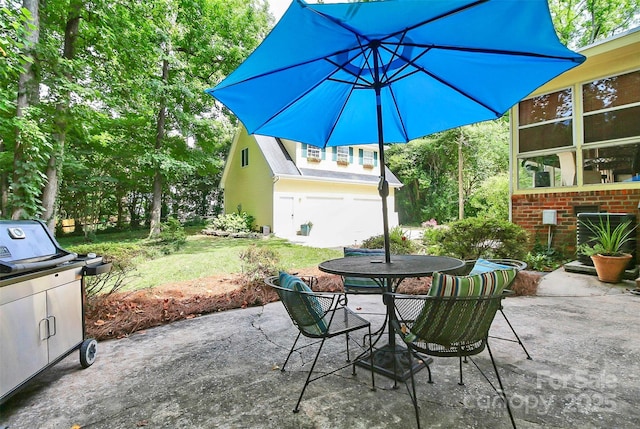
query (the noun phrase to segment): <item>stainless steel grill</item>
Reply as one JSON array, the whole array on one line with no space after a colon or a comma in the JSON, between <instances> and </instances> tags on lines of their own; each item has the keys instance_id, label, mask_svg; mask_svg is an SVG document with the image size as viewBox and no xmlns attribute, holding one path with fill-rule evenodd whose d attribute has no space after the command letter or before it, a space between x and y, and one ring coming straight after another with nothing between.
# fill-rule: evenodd
<instances>
[{"instance_id":1,"label":"stainless steel grill","mask_svg":"<svg viewBox=\"0 0 640 429\"><path fill-rule=\"evenodd\" d=\"M80 350L80 363L85 368L91 365L95 359L97 344L95 340L85 338L84 319L84 276L106 273L112 266L96 255L78 255L61 248L46 226L40 221L0 221L0 363L0 403L5 401L36 375L58 362L75 350Z\"/></svg>"}]
</instances>

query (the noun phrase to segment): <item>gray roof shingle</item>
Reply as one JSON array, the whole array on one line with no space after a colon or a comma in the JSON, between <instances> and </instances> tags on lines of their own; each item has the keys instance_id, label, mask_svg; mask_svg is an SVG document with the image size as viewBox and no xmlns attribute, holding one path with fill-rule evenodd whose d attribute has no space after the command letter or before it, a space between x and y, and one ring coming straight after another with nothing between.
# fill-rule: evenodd
<instances>
[{"instance_id":1,"label":"gray roof shingle","mask_svg":"<svg viewBox=\"0 0 640 429\"><path fill-rule=\"evenodd\" d=\"M254 135L256 142L263 154L274 175L282 175L303 176L335 180L356 181L370 183L378 183L379 176L373 175L315 169L298 168L295 163L291 158L279 139L273 137L260 135ZM402 186L402 184L392 172L385 166L387 180L391 186Z\"/></svg>"}]
</instances>

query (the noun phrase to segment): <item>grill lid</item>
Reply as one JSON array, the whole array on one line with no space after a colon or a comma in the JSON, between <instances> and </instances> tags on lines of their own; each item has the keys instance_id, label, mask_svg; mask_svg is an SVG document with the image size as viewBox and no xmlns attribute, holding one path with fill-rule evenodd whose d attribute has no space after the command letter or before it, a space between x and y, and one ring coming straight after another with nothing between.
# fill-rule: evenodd
<instances>
[{"instance_id":1,"label":"grill lid","mask_svg":"<svg viewBox=\"0 0 640 429\"><path fill-rule=\"evenodd\" d=\"M0 273L14 273L49 268L74 259L78 256L61 248L44 223L36 220L28 220L16 221L0 220Z\"/></svg>"}]
</instances>

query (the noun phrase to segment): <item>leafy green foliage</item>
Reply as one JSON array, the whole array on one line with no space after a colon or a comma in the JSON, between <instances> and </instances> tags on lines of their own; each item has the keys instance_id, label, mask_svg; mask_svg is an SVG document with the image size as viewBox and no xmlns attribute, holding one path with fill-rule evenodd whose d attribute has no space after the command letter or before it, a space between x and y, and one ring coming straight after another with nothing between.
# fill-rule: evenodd
<instances>
[{"instance_id":1,"label":"leafy green foliage","mask_svg":"<svg viewBox=\"0 0 640 429\"><path fill-rule=\"evenodd\" d=\"M43 163L28 159L18 164L19 171L28 172L17 180L0 173L3 189L11 188L9 207L0 207L3 215L11 213L17 205L24 206L29 217L38 215L41 203L37 198L43 187L47 161L55 153L61 182L58 199L63 218L89 218L104 222L117 216L119 227L129 218L134 226L148 222L153 177L156 170L162 173L162 218L172 215L181 219L215 215L220 192L217 186L235 127L235 119L203 91L232 71L261 41L271 24L266 3L240 0L154 0L146 2L95 2L51 0L41 3L39 10L40 39L35 57L38 82L47 88L46 94L32 103L34 132L25 135L25 153L35 153L32 148L41 149ZM25 14L13 0L7 9L1 9L0 38L0 60L10 60L11 68L0 68L0 162L2 173L12 170L16 135L15 108L18 74L25 57L22 52ZM64 141L64 147L43 147L38 135L45 135L47 141ZM79 21L78 29L69 40L64 31L71 20ZM161 64L168 62L168 73L163 79ZM159 124L158 115L162 109L166 114L165 121ZM156 140L160 130L164 137Z\"/></svg>"},{"instance_id":2,"label":"leafy green foliage","mask_svg":"<svg viewBox=\"0 0 640 429\"><path fill-rule=\"evenodd\" d=\"M579 253L589 256L596 254L601 254L607 256L618 256L622 255L624 245L632 239L636 227L629 228L632 221L626 221L621 223L612 229L608 217L605 223L601 218L598 224L589 221L584 224L594 235L593 239L588 242L580 244L577 249Z\"/></svg>"},{"instance_id":3,"label":"leafy green foliage","mask_svg":"<svg viewBox=\"0 0 640 429\"><path fill-rule=\"evenodd\" d=\"M427 219L436 219L440 224L458 218L458 199L463 198L466 216L472 216L489 212L494 216L506 219L504 212L508 207L508 193L504 194L504 186L496 187L495 176L506 177L508 170L508 122L506 117L498 120L485 122L434 134L411 142L405 145L394 145L389 148L386 154L389 167L405 185L395 194L401 223L410 224L418 224ZM462 152L462 183L459 179L459 156ZM487 193L487 188L493 192Z\"/></svg>"},{"instance_id":4,"label":"leafy green foliage","mask_svg":"<svg viewBox=\"0 0 640 429\"><path fill-rule=\"evenodd\" d=\"M231 213L220 215L211 221L210 225L213 229L218 230L232 232L247 232L252 230L253 225L255 218L244 211L239 213Z\"/></svg>"},{"instance_id":5,"label":"leafy green foliage","mask_svg":"<svg viewBox=\"0 0 640 429\"><path fill-rule=\"evenodd\" d=\"M526 231L521 227L510 222L493 218L467 218L459 221L452 222L443 228L428 228L423 237L423 243L427 246L429 253L447 255L466 260L482 258L496 258L523 259L526 253L528 237Z\"/></svg>"},{"instance_id":6,"label":"leafy green foliage","mask_svg":"<svg viewBox=\"0 0 640 429\"><path fill-rule=\"evenodd\" d=\"M101 293L106 294L110 294L122 289L132 277L138 263L143 260L155 257L159 254L155 248L147 246L142 243L120 242L104 242L99 243L76 245L67 247L67 249L80 255L85 255L89 253L94 253L103 257L106 262L112 263L112 268L110 273L103 275L92 277L87 277L86 290L88 295L93 296Z\"/></svg>"},{"instance_id":7,"label":"leafy green foliage","mask_svg":"<svg viewBox=\"0 0 640 429\"><path fill-rule=\"evenodd\" d=\"M523 260L527 263L528 269L549 272L555 270L569 260L563 251L556 250L540 243L536 243L530 251L525 256Z\"/></svg>"},{"instance_id":8,"label":"leafy green foliage","mask_svg":"<svg viewBox=\"0 0 640 429\"><path fill-rule=\"evenodd\" d=\"M486 179L481 183L476 191L470 196L468 207L465 211L465 215L469 217L479 216L496 218L497 219L508 220L509 214L509 178L507 173L505 172Z\"/></svg>"},{"instance_id":9,"label":"leafy green foliage","mask_svg":"<svg viewBox=\"0 0 640 429\"><path fill-rule=\"evenodd\" d=\"M413 254L416 250L416 245L408 238L408 234L399 226L392 228L389 232L390 248L391 254ZM361 247L369 249L384 249L384 235L377 235L369 238L363 241Z\"/></svg>"},{"instance_id":10,"label":"leafy green foliage","mask_svg":"<svg viewBox=\"0 0 640 429\"><path fill-rule=\"evenodd\" d=\"M159 238L160 242L170 245L176 250L183 246L185 244L187 235L183 226L177 219L171 217L161 224L161 230Z\"/></svg>"},{"instance_id":11,"label":"leafy green foliage","mask_svg":"<svg viewBox=\"0 0 640 429\"><path fill-rule=\"evenodd\" d=\"M585 1L569 0L550 0L549 5L555 27L562 42L573 47L582 47L612 36L638 24L638 13L640 6L640 0L589 0Z\"/></svg>"}]
</instances>

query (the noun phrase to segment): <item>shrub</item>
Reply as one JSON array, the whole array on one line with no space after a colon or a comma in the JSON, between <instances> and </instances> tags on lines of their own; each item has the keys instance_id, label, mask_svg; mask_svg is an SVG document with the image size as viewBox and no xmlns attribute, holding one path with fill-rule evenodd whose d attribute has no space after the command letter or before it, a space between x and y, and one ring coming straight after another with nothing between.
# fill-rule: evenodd
<instances>
[{"instance_id":1,"label":"shrub","mask_svg":"<svg viewBox=\"0 0 640 429\"><path fill-rule=\"evenodd\" d=\"M171 245L176 250L182 246L186 241L187 236L183 226L177 219L172 217L167 219L167 221L161 224L161 230L159 238L161 243Z\"/></svg>"},{"instance_id":2,"label":"shrub","mask_svg":"<svg viewBox=\"0 0 640 429\"><path fill-rule=\"evenodd\" d=\"M497 258L523 259L526 253L528 237L526 231L519 226L507 221L490 218L466 218L449 224L447 228L426 230L422 240L432 254L448 255L462 259Z\"/></svg>"},{"instance_id":3,"label":"shrub","mask_svg":"<svg viewBox=\"0 0 640 429\"><path fill-rule=\"evenodd\" d=\"M212 220L210 224L211 228L222 231L235 232L247 232L252 230L255 218L244 211L239 213L232 213L220 215Z\"/></svg>"},{"instance_id":4,"label":"shrub","mask_svg":"<svg viewBox=\"0 0 640 429\"><path fill-rule=\"evenodd\" d=\"M111 242L103 242L105 243L86 244L68 247L69 250L78 254L84 255L91 252L103 257L105 261L113 264L111 271L109 273L98 276L85 277L86 282L85 286L87 295L94 296L102 293L107 294L113 293L121 289L125 285L128 278L136 268L136 261L141 258L151 258L157 255L157 251L150 247L137 244L123 242L119 243Z\"/></svg>"},{"instance_id":5,"label":"shrub","mask_svg":"<svg viewBox=\"0 0 640 429\"><path fill-rule=\"evenodd\" d=\"M565 263L569 261L565 251L561 250L557 250L550 248L545 244L538 243L536 242L530 252L528 252L524 258L524 262L526 262L530 270L549 272L555 270Z\"/></svg>"},{"instance_id":6,"label":"shrub","mask_svg":"<svg viewBox=\"0 0 640 429\"><path fill-rule=\"evenodd\" d=\"M401 227L397 226L389 230L390 248L390 252L393 254L413 254L416 250L415 243L408 239L405 231L403 231ZM361 247L371 249L384 249L384 235L377 235L369 238L363 241Z\"/></svg>"},{"instance_id":7,"label":"shrub","mask_svg":"<svg viewBox=\"0 0 640 429\"><path fill-rule=\"evenodd\" d=\"M242 274L245 284L248 284L263 280L266 277L278 274L280 259L277 252L269 248L262 248L255 245L251 245L241 252L239 256L242 262Z\"/></svg>"}]
</instances>

